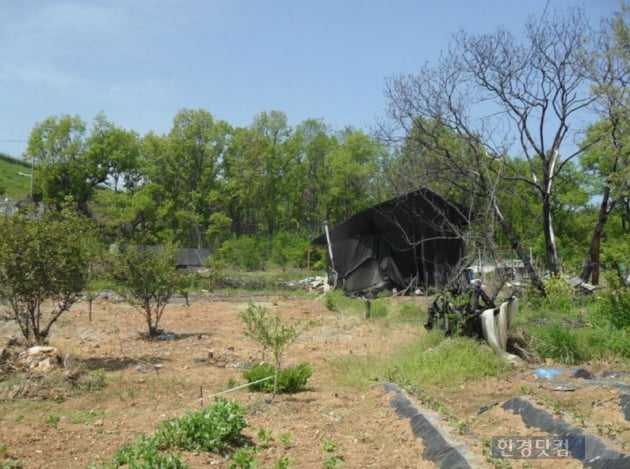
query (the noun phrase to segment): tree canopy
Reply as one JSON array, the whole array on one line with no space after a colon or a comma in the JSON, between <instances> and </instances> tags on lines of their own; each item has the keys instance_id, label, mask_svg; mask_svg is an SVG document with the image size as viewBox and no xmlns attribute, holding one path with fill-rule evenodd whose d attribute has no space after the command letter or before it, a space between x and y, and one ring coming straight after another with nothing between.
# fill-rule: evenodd
<instances>
[{"instance_id":1,"label":"tree canopy","mask_svg":"<svg viewBox=\"0 0 630 469\"><path fill-rule=\"evenodd\" d=\"M333 129L320 119L308 119L291 127L287 115L278 109L260 112L248 126L233 126L203 109L182 109L174 116L170 130L160 136L152 131L143 136L110 122L101 112L89 127L79 116L52 116L33 127L26 154L35 166L34 195L59 207L70 196L80 211L102 225L109 241L176 245L229 251L237 240L297 238L304 242L320 232L324 219L335 225L363 208L424 186L471 209L477 223L466 236L473 247L487 252L512 251L522 259L534 284L542 287L535 259L552 275L568 269L597 283L602 245L623 238L630 226L628 143L628 79L630 75L628 9L622 4L621 11L594 30L581 9L554 10L526 20L521 35L501 28L484 34L459 32L437 62L423 65L416 73L394 76L386 82L387 118L374 135L355 128Z\"/></svg>"}]
</instances>

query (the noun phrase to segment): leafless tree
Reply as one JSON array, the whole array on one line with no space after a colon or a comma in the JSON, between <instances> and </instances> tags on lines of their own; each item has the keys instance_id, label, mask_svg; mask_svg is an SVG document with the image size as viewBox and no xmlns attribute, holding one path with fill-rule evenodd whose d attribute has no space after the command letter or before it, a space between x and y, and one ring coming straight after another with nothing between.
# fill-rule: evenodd
<instances>
[{"instance_id":1,"label":"leafless tree","mask_svg":"<svg viewBox=\"0 0 630 469\"><path fill-rule=\"evenodd\" d=\"M392 141L408 147L411 141L418 151L431 155L430 177L434 184L438 181L447 189L459 191L478 204L482 201L526 267L532 281L542 290L542 283L510 222L504 214L496 189L506 182L535 192L540 203L541 229L544 234L547 269L557 273L560 268L553 223L552 206L556 180L568 163L579 155L583 148L574 146L571 137L576 137L583 129L581 112L594 102L596 95L589 85L587 57L591 57L589 38L590 30L582 10L571 9L528 19L521 38L501 28L490 34L473 35L462 32L455 35L448 51L444 53L436 66L424 65L417 74L397 76L388 80L386 91L388 106L389 127L383 127L383 134ZM523 161L527 163L528 175L517 168Z\"/></svg>"}]
</instances>

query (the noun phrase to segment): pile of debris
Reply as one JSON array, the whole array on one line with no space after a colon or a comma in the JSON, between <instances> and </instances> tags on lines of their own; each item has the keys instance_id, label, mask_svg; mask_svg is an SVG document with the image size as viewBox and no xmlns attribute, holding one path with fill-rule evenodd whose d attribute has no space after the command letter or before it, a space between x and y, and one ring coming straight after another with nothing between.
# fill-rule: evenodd
<instances>
[{"instance_id":1,"label":"pile of debris","mask_svg":"<svg viewBox=\"0 0 630 469\"><path fill-rule=\"evenodd\" d=\"M308 277L298 281L290 281L284 282L284 287L292 289L304 289L310 292L323 292L328 291L329 287L326 277L318 276L313 277Z\"/></svg>"},{"instance_id":2,"label":"pile of debris","mask_svg":"<svg viewBox=\"0 0 630 469\"><path fill-rule=\"evenodd\" d=\"M55 347L37 345L24 350L23 347L14 336L7 336L0 344L0 377L7 374L18 371L25 371L45 373L49 373L63 368L63 358L59 349Z\"/></svg>"},{"instance_id":3,"label":"pile of debris","mask_svg":"<svg viewBox=\"0 0 630 469\"><path fill-rule=\"evenodd\" d=\"M518 309L518 302L516 296L510 296L497 307L494 302L484 290L479 279L473 279L463 297L468 300L456 304L443 294L439 295L432 303L428 312L428 320L424 327L428 330L433 329L436 324L448 337L455 334L482 338L509 362L515 365L521 364L522 360L517 356L507 352L508 331Z\"/></svg>"},{"instance_id":4,"label":"pile of debris","mask_svg":"<svg viewBox=\"0 0 630 469\"><path fill-rule=\"evenodd\" d=\"M62 355L58 348L50 346L33 346L22 352L18 356L19 362L32 371L38 371L44 373L49 373L62 367L63 365Z\"/></svg>"}]
</instances>

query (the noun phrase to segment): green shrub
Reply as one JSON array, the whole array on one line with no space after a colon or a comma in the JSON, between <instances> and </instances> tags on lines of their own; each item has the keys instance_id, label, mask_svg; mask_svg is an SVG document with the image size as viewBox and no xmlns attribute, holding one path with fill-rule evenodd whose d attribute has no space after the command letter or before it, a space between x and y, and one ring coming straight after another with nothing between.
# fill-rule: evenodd
<instances>
[{"instance_id":1,"label":"green shrub","mask_svg":"<svg viewBox=\"0 0 630 469\"><path fill-rule=\"evenodd\" d=\"M278 377L278 392L283 393L295 393L304 390L307 382L312 375L312 370L308 364L304 363L294 367L288 367L280 370ZM250 384L261 379L274 376L275 368L271 363L258 363L249 370L243 372L244 377ZM250 385L249 388L251 391L264 392L273 392L273 380L269 380Z\"/></svg>"},{"instance_id":2,"label":"green shrub","mask_svg":"<svg viewBox=\"0 0 630 469\"><path fill-rule=\"evenodd\" d=\"M187 413L185 417L161 423L152 437L139 436L133 444L124 447L116 453L110 462L103 465L103 469L118 468L123 466L130 469L186 469L189 467L183 463L178 455L163 453L167 450L175 448L190 451L203 451L220 452L229 446L242 444L245 440L241 432L246 425L243 410L237 402L218 398L213 405L199 411ZM91 463L90 468L96 468L95 464Z\"/></svg>"},{"instance_id":3,"label":"green shrub","mask_svg":"<svg viewBox=\"0 0 630 469\"><path fill-rule=\"evenodd\" d=\"M110 463L103 465L104 469L124 467L131 469L152 469L156 468L165 469L186 469L189 467L180 459L179 455L165 454L161 453L155 438L148 438L143 435L136 439L134 443L123 448L116 453Z\"/></svg>"},{"instance_id":4,"label":"green shrub","mask_svg":"<svg viewBox=\"0 0 630 469\"><path fill-rule=\"evenodd\" d=\"M148 337L154 337L160 333L159 324L166 307L173 295L185 286L185 278L176 266L176 246L167 246L159 248L152 248L141 245L129 244L119 248L112 252L110 261L109 272L112 280L116 283L115 290L123 299L135 308L144 316L148 329Z\"/></svg>"},{"instance_id":5,"label":"green shrub","mask_svg":"<svg viewBox=\"0 0 630 469\"><path fill-rule=\"evenodd\" d=\"M176 448L186 450L201 450L219 452L228 446L242 444L243 438L241 432L246 425L243 408L235 401L228 401L224 399L217 399L213 405L197 412L190 412L182 418L164 422L158 426L154 438L160 448Z\"/></svg>"},{"instance_id":6,"label":"green shrub","mask_svg":"<svg viewBox=\"0 0 630 469\"><path fill-rule=\"evenodd\" d=\"M10 307L25 340L29 345L45 343L52 327L63 314L68 311L79 298L88 281L88 271L95 252L91 247L94 242L94 226L71 210L66 208L60 212L48 210L40 215L31 208L0 218L0 302Z\"/></svg>"},{"instance_id":7,"label":"green shrub","mask_svg":"<svg viewBox=\"0 0 630 469\"><path fill-rule=\"evenodd\" d=\"M540 310L546 314L570 314L574 309L576 302L576 293L574 287L569 283L565 277L559 276L543 279L545 288L546 296L542 296L536 291L530 292L529 296L529 300L534 308Z\"/></svg>"},{"instance_id":8,"label":"green shrub","mask_svg":"<svg viewBox=\"0 0 630 469\"><path fill-rule=\"evenodd\" d=\"M243 447L245 448L240 448L233 453L232 459L229 466L229 469L255 469L257 466L256 447Z\"/></svg>"},{"instance_id":9,"label":"green shrub","mask_svg":"<svg viewBox=\"0 0 630 469\"><path fill-rule=\"evenodd\" d=\"M619 329L625 330L630 332L630 288L618 282L611 285L610 290L603 293L601 298L599 311L602 317L606 319L614 326Z\"/></svg>"}]
</instances>

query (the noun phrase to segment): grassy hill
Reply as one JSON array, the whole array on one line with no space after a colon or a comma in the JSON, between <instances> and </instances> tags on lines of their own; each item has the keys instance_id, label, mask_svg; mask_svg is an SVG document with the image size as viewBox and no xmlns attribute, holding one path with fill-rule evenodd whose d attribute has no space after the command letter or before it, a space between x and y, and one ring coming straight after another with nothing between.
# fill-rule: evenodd
<instances>
[{"instance_id":1,"label":"grassy hill","mask_svg":"<svg viewBox=\"0 0 630 469\"><path fill-rule=\"evenodd\" d=\"M29 163L4 154L0 153L0 197L6 197L18 200L24 199L29 195L31 179L30 180L31 168Z\"/></svg>"}]
</instances>

